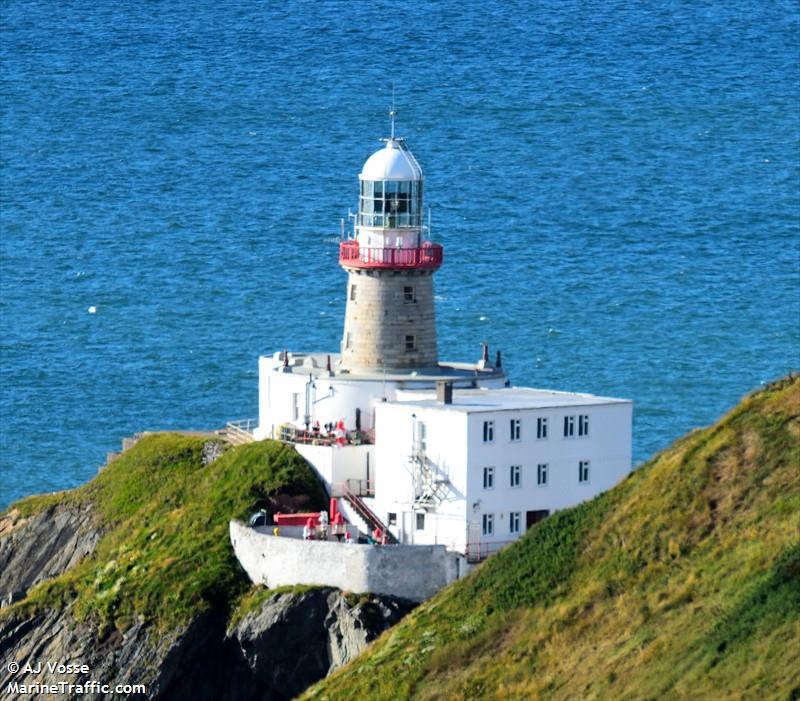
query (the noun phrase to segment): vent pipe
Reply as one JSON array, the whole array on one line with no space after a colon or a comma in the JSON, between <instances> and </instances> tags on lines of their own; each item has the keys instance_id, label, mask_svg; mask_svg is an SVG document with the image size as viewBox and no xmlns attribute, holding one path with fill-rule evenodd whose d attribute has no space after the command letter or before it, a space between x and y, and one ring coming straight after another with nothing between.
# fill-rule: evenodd
<instances>
[{"instance_id":1,"label":"vent pipe","mask_svg":"<svg viewBox=\"0 0 800 701\"><path fill-rule=\"evenodd\" d=\"M436 401L445 405L451 405L453 402L453 385L452 381L446 381L440 380L436 382Z\"/></svg>"}]
</instances>

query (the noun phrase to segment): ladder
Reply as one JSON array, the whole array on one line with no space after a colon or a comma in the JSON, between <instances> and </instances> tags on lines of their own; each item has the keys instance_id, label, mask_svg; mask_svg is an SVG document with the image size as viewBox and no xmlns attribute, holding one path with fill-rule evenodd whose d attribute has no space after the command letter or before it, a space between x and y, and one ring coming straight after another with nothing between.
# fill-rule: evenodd
<instances>
[{"instance_id":1,"label":"ladder","mask_svg":"<svg viewBox=\"0 0 800 701\"><path fill-rule=\"evenodd\" d=\"M415 495L414 508L434 508L444 501L449 491L449 479L438 479L429 465L429 461L423 451L415 449L409 460L413 467L414 471Z\"/></svg>"}]
</instances>

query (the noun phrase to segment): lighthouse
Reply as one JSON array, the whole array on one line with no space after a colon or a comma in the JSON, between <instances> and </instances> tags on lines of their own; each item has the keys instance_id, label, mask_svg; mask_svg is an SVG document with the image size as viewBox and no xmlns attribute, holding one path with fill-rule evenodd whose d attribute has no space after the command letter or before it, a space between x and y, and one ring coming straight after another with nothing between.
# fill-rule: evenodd
<instances>
[{"instance_id":1,"label":"lighthouse","mask_svg":"<svg viewBox=\"0 0 800 701\"><path fill-rule=\"evenodd\" d=\"M422 169L403 138L395 136L393 119L391 134L366 160L358 173L358 208L352 231L338 243L338 262L347 274L345 317L339 352L300 352L287 349L259 358L259 419L253 434L257 439L292 437L298 431L315 441L314 426L327 435L326 427L343 424L368 455L370 481L374 467L371 453L377 405L395 400L399 394L411 391L443 392L458 388L501 388L509 382L499 360L491 362L486 346L477 362L440 361L437 341L433 277L443 262L443 245L430 240L430 229L424 225L424 181Z\"/></svg>"},{"instance_id":2,"label":"lighthouse","mask_svg":"<svg viewBox=\"0 0 800 701\"><path fill-rule=\"evenodd\" d=\"M572 506L613 486L631 470L632 403L626 399L511 385L498 351L493 360L483 338L473 339L481 357L464 363L438 357L433 279L443 262L443 248L424 225L424 181L422 169L404 140L395 136L393 126L390 137L364 162L358 174L359 203L352 231L338 243L338 262L347 275L345 317L339 352L304 352L285 348L259 358L259 418L252 439L275 439L291 445L312 465L327 492L338 501L339 512L365 537L379 530L392 544L423 545L424 549L393 549L384 557L366 549L363 567L352 564L353 546L306 552L306 542L271 554L247 552L240 539L237 554L253 567L255 582L328 584L356 591L365 584L417 600L467 571L468 567L499 549L552 512Z\"/></svg>"},{"instance_id":3,"label":"lighthouse","mask_svg":"<svg viewBox=\"0 0 800 701\"><path fill-rule=\"evenodd\" d=\"M423 223L423 177L421 168L402 138L385 138L385 146L370 156L359 174L360 194L354 237L340 243L339 262L348 274L346 311L341 348L341 368L350 371L421 369L435 369L438 362L433 286L433 275L443 262L443 246L425 239Z\"/></svg>"}]
</instances>

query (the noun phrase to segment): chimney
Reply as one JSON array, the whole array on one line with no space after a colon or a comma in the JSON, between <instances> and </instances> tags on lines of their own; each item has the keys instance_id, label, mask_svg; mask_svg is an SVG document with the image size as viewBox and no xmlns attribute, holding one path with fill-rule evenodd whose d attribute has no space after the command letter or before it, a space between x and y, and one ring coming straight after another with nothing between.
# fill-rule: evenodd
<instances>
[{"instance_id":1,"label":"chimney","mask_svg":"<svg viewBox=\"0 0 800 701\"><path fill-rule=\"evenodd\" d=\"M445 405L449 405L453 403L453 385L452 381L440 380L436 382L436 401Z\"/></svg>"},{"instance_id":2,"label":"chimney","mask_svg":"<svg viewBox=\"0 0 800 701\"><path fill-rule=\"evenodd\" d=\"M489 347L488 343L482 343L482 355L481 359L477 362L476 368L481 370L486 369L490 369L493 367L490 360L489 351Z\"/></svg>"}]
</instances>

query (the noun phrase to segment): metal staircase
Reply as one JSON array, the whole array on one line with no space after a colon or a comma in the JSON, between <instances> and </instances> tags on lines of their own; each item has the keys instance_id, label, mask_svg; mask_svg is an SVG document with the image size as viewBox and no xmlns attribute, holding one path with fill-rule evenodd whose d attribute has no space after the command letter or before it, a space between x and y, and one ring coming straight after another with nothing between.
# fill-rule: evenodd
<instances>
[{"instance_id":1,"label":"metal staircase","mask_svg":"<svg viewBox=\"0 0 800 701\"><path fill-rule=\"evenodd\" d=\"M224 432L225 439L233 446L243 445L255 441L253 430L258 424L258 419L245 419L243 420L227 422Z\"/></svg>"},{"instance_id":2,"label":"metal staircase","mask_svg":"<svg viewBox=\"0 0 800 701\"><path fill-rule=\"evenodd\" d=\"M446 499L450 488L449 480L438 475L431 462L426 456L423 448L418 443L414 448L409 460L412 466L415 499L414 504L414 509L434 509Z\"/></svg>"},{"instance_id":3,"label":"metal staircase","mask_svg":"<svg viewBox=\"0 0 800 701\"><path fill-rule=\"evenodd\" d=\"M363 500L352 491L346 483L337 483L334 487L333 496L337 496L345 499L353 508L359 516L368 525L371 534L377 528L383 533L387 544L398 544L398 540L391 532L388 528L366 504Z\"/></svg>"}]
</instances>

